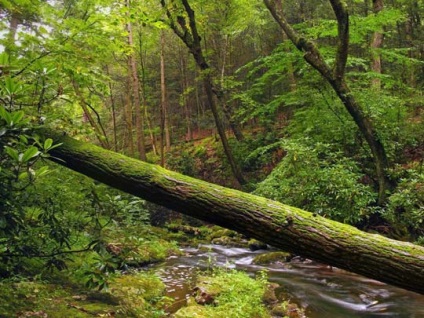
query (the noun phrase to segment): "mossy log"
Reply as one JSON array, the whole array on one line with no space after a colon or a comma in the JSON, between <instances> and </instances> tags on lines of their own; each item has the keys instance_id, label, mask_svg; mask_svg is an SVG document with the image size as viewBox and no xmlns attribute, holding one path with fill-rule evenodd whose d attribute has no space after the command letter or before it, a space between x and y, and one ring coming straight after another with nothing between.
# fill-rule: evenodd
<instances>
[{"instance_id":1,"label":"mossy log","mask_svg":"<svg viewBox=\"0 0 424 318\"><path fill-rule=\"evenodd\" d=\"M356 273L419 293L424 294L424 247L390 239L376 234L365 233L351 226L339 223L294 207L253 195L206 182L167 170L159 166L150 164L47 130L41 130L37 133L53 139L57 143L63 144L51 151L52 160L67 167L108 185L139 197L182 213L241 233L286 251Z\"/></svg>"}]
</instances>

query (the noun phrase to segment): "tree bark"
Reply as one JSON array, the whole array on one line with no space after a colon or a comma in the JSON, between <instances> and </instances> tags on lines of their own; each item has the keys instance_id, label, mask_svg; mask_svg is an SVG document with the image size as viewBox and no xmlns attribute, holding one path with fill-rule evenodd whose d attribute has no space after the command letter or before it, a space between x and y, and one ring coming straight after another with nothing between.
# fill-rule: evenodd
<instances>
[{"instance_id":1,"label":"tree bark","mask_svg":"<svg viewBox=\"0 0 424 318\"><path fill-rule=\"evenodd\" d=\"M239 142L244 140L244 136L240 125L238 121L234 117L234 112L231 106L228 104L225 92L224 91L224 87L226 68L227 58L226 58L230 51L229 47L230 43L229 35L226 35L225 38L223 47L222 52L222 61L220 83L221 83L219 89L215 88L215 94L220 102L225 116L227 120L234 135Z\"/></svg>"},{"instance_id":2,"label":"tree bark","mask_svg":"<svg viewBox=\"0 0 424 318\"><path fill-rule=\"evenodd\" d=\"M46 138L52 138L55 143L62 143L61 146L52 150L50 159L58 163L118 189L152 202L204 221L219 225L257 239L283 250L290 252L419 293L424 294L424 248L410 243L397 241L375 234L368 234L348 225L342 224L308 212L271 200L212 184L167 170L159 166L150 164L109 151L93 145L76 140L53 131L44 129L37 132Z\"/></svg>"},{"instance_id":3,"label":"tree bark","mask_svg":"<svg viewBox=\"0 0 424 318\"><path fill-rule=\"evenodd\" d=\"M377 74L382 74L381 54L378 50L382 48L384 36L383 34L383 30L378 30L374 32L370 46L371 50L371 70ZM382 11L384 7L383 0L373 0L373 13L376 15ZM381 79L378 77L374 77L371 82L371 87L376 90L381 90Z\"/></svg>"},{"instance_id":4,"label":"tree bark","mask_svg":"<svg viewBox=\"0 0 424 318\"><path fill-rule=\"evenodd\" d=\"M160 145L161 161L161 166L165 168L165 160L164 147L167 153L170 151L171 143L169 128L168 107L168 103L166 91L165 65L165 58L164 54L165 46L165 37L164 32L165 31L161 30L160 43L160 75L161 97L161 110L160 115L161 119L160 123L161 135Z\"/></svg>"},{"instance_id":5,"label":"tree bark","mask_svg":"<svg viewBox=\"0 0 424 318\"><path fill-rule=\"evenodd\" d=\"M137 65L135 52L131 52L129 56L129 71L131 75L131 84L134 100L134 108L136 123L137 146L138 154L140 159L145 161L146 159L145 143L144 134L144 115L142 109L142 105L140 95L140 87L137 69ZM128 43L132 50L134 48L134 40L132 28L132 24L129 16L127 24L128 38ZM126 3L128 10L130 10L130 0L127 0Z\"/></svg>"},{"instance_id":6,"label":"tree bark","mask_svg":"<svg viewBox=\"0 0 424 318\"><path fill-rule=\"evenodd\" d=\"M180 69L181 77L180 75L182 94L182 104L184 108L184 116L186 124L186 140L190 142L193 138L193 134L191 122L191 114L190 107L188 99L189 99L189 84L187 74L188 70L187 69L187 62L185 56L185 52L182 52L182 50L179 50L180 62Z\"/></svg>"},{"instance_id":7,"label":"tree bark","mask_svg":"<svg viewBox=\"0 0 424 318\"><path fill-rule=\"evenodd\" d=\"M126 131L128 135L124 139L124 144L126 144L129 149L129 152L130 156L134 156L134 151L133 124L133 111L131 99L131 78L130 74L128 74L127 79L127 87L128 91L124 92L125 96L125 112L124 116L125 120Z\"/></svg>"}]
</instances>

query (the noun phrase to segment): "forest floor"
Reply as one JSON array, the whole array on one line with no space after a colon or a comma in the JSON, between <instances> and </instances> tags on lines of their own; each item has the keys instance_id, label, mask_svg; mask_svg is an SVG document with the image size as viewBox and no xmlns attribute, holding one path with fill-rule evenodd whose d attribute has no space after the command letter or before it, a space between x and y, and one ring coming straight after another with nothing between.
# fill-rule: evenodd
<instances>
[{"instance_id":1,"label":"forest floor","mask_svg":"<svg viewBox=\"0 0 424 318\"><path fill-rule=\"evenodd\" d=\"M192 295L187 301L187 305L173 313L168 310L175 300L165 296L165 285L155 273L151 264L179 254L179 250L175 240L180 240L182 245L216 242L235 246L260 246L260 242L246 239L234 232L214 226L193 227L179 222L168 225L168 230L146 226L141 232L150 234L142 244L131 247L145 260L140 268L118 270L98 280L107 279L107 287L100 290L90 287L86 280L91 275L80 271L84 264L94 256L87 254L74 255L67 269L60 271L43 271L39 274L28 278L17 277L7 280L3 280L0 284L0 317L51 317L55 318L72 317L78 318L95 317L173 317L180 318L203 317L207 318L220 317L229 310L241 312L236 317L304 317L303 312L285 300L276 298L273 284L268 283L265 276L254 279L242 272L217 269L199 273L197 281L193 282ZM128 241L116 239L120 236L115 234L110 244L124 248ZM110 253L119 258L119 252L115 250Z\"/></svg>"}]
</instances>

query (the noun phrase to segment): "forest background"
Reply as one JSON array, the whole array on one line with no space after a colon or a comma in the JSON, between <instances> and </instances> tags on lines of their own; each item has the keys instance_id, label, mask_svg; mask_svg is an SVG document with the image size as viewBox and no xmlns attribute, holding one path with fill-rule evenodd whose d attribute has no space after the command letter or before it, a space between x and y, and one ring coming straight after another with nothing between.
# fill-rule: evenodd
<instances>
[{"instance_id":1,"label":"forest background","mask_svg":"<svg viewBox=\"0 0 424 318\"><path fill-rule=\"evenodd\" d=\"M0 163L0 210L0 250L7 264L3 270L5 277L15 270L22 257L47 259L48 264L59 269L65 266L64 251L71 251L76 245L88 250L97 247L102 221L91 229L94 239L76 244L72 233L107 215L121 221L130 217L148 220L156 209L137 199L117 194L73 175L67 176L42 161L55 146L51 140L41 140L29 128L47 126L115 151L213 182L251 192L371 231L377 232L399 239L424 244L424 133L422 93L424 84L423 5L421 0L279 1L132 1L120 2L84 0L59 2L1 0L0 5L1 52L0 57Z\"/></svg>"}]
</instances>

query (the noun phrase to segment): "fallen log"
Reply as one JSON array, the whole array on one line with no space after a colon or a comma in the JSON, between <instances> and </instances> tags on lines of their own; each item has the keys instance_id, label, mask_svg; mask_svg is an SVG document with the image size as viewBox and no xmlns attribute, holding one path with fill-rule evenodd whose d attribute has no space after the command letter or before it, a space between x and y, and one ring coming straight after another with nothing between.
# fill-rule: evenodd
<instances>
[{"instance_id":1,"label":"fallen log","mask_svg":"<svg viewBox=\"0 0 424 318\"><path fill-rule=\"evenodd\" d=\"M51 151L52 160L67 167L108 185L144 199L198 219L230 229L262 241L285 251L294 253L333 266L366 276L390 284L419 293L424 294L424 247L390 239L376 234L365 233L351 226L336 222L303 210L250 194L209 183L167 170L159 166L143 162L63 135L50 130L38 130L40 135L63 144Z\"/></svg>"}]
</instances>

